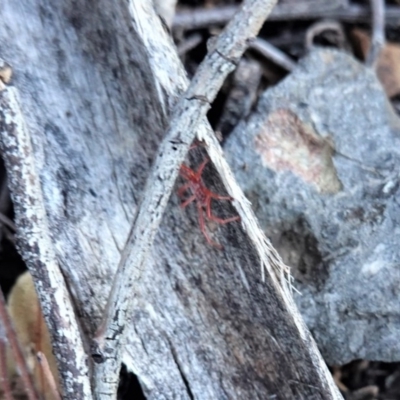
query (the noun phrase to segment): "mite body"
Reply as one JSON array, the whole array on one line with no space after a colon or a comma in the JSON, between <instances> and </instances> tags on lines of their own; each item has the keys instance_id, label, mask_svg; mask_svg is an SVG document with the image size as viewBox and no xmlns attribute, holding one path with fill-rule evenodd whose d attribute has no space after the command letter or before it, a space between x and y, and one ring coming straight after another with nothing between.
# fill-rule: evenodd
<instances>
[{"instance_id":1,"label":"mite body","mask_svg":"<svg viewBox=\"0 0 400 400\"><path fill-rule=\"evenodd\" d=\"M187 182L178 189L177 195L182 198L187 191L191 191L191 196L184 200L180 207L184 208L195 200L198 212L198 216L200 228L208 243L217 248L222 249L222 246L211 239L205 227L205 217L209 220L214 221L220 224L227 224L227 223L240 220L240 216L236 216L224 219L218 217L212 214L211 205L212 199L219 200L233 201L232 197L219 195L208 189L204 184L202 180L202 174L205 167L209 161L208 157L202 162L197 171L195 171L183 164L180 169L180 174Z\"/></svg>"}]
</instances>

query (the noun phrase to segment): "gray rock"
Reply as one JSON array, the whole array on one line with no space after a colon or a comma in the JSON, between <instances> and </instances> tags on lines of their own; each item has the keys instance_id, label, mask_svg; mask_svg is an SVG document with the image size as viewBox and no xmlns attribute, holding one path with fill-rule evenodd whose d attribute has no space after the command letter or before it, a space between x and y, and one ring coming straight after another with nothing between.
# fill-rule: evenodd
<instances>
[{"instance_id":1,"label":"gray rock","mask_svg":"<svg viewBox=\"0 0 400 400\"><path fill-rule=\"evenodd\" d=\"M342 364L358 358L387 361L400 361L400 121L393 111L374 73L347 55L334 50L315 49L301 62L296 70L280 84L264 93L254 114L245 122L240 123L226 142L226 154L239 182L249 198L264 230L293 272L295 285L302 295L296 295L296 301L327 362L331 364Z\"/></svg>"}]
</instances>

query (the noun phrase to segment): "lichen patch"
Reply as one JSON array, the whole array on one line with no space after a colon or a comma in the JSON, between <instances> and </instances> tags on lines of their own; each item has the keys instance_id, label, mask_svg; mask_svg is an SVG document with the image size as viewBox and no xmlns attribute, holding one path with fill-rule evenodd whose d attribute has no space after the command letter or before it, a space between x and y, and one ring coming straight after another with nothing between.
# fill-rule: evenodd
<instances>
[{"instance_id":1,"label":"lichen patch","mask_svg":"<svg viewBox=\"0 0 400 400\"><path fill-rule=\"evenodd\" d=\"M332 144L329 139L324 138L317 134L311 126L304 124L292 111L285 109L279 109L271 113L266 123L260 132L255 138L255 149L261 156L264 165L278 172L283 171L290 171L305 181L315 186L320 193L335 193L341 190L341 184L338 178L332 159L334 149Z\"/></svg>"}]
</instances>

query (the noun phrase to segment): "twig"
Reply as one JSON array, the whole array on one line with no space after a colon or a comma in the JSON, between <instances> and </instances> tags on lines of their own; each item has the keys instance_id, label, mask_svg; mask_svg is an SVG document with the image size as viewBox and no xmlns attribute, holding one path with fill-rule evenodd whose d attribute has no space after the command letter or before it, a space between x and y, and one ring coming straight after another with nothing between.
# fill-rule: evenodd
<instances>
[{"instance_id":1,"label":"twig","mask_svg":"<svg viewBox=\"0 0 400 400\"><path fill-rule=\"evenodd\" d=\"M367 66L375 67L379 57L379 55L385 43L385 7L384 0L370 0L372 12L372 36L371 43L368 55L366 61Z\"/></svg>"},{"instance_id":2,"label":"twig","mask_svg":"<svg viewBox=\"0 0 400 400\"><path fill-rule=\"evenodd\" d=\"M371 16L371 12L370 7L354 4L347 7L333 8L328 6L302 10L295 7L290 8L279 6L275 8L269 17L269 21L307 20L326 19L326 18L340 20L346 22L370 22ZM188 30L208 27L214 25L224 25L230 20L237 10L238 6L225 6L223 7L216 7L209 9L201 8L178 12L174 17L173 26L174 29ZM398 26L400 17L400 6L385 6L385 18L387 26Z\"/></svg>"},{"instance_id":3,"label":"twig","mask_svg":"<svg viewBox=\"0 0 400 400\"><path fill-rule=\"evenodd\" d=\"M0 212L4 214L8 211L10 204L10 196L7 184L7 175L5 170L2 179L3 177L0 187Z\"/></svg>"},{"instance_id":4,"label":"twig","mask_svg":"<svg viewBox=\"0 0 400 400\"><path fill-rule=\"evenodd\" d=\"M15 237L14 233L16 232L16 227L13 221L0 211L0 223L3 223L1 235L3 235L4 233L5 238L12 243L15 244ZM1 208L1 199L0 201L0 210ZM3 181L6 182L6 179ZM3 204L5 204L6 200L5 201ZM7 194L9 194L8 192L7 190ZM1 193L0 196L1 198Z\"/></svg>"},{"instance_id":5,"label":"twig","mask_svg":"<svg viewBox=\"0 0 400 400\"><path fill-rule=\"evenodd\" d=\"M57 400L61 400L61 397L58 391L56 383L53 375L50 369L46 356L43 352L39 351L38 351L36 355L37 360L40 368L46 380L47 384L47 386L52 395L52 398ZM42 387L43 387L44 390L44 384Z\"/></svg>"},{"instance_id":6,"label":"twig","mask_svg":"<svg viewBox=\"0 0 400 400\"><path fill-rule=\"evenodd\" d=\"M7 216L0 212L0 222L7 226L14 232L16 231L16 227L13 221L7 217Z\"/></svg>"},{"instance_id":7,"label":"twig","mask_svg":"<svg viewBox=\"0 0 400 400\"><path fill-rule=\"evenodd\" d=\"M204 117L227 75L233 70L247 47L249 39L255 37L277 0L245 0L239 11L218 38L213 47L199 67L187 91L180 99L174 110L169 129L161 145L136 214L133 227L122 255L107 307L106 316L94 342L94 354L98 362L104 363L97 367L96 383L100 385L96 390L97 399L111 399L115 397L121 361L122 349L126 324L132 314L132 289L139 279L145 266L145 261L150 250L181 165L196 134L196 129ZM130 1L131 14L143 13L143 8L148 10L152 3L148 0L136 1Z\"/></svg>"},{"instance_id":8,"label":"twig","mask_svg":"<svg viewBox=\"0 0 400 400\"><path fill-rule=\"evenodd\" d=\"M64 392L64 399L91 399L91 391L88 373L87 357L84 350L79 329L66 285L58 265L48 227L39 178L36 172L35 163L30 136L24 120L17 89L8 85L0 94L0 145L5 164L8 171L10 189L15 209L19 251L27 265L33 277L40 301L43 313L51 334L53 347L57 360Z\"/></svg>"},{"instance_id":9,"label":"twig","mask_svg":"<svg viewBox=\"0 0 400 400\"><path fill-rule=\"evenodd\" d=\"M179 56L183 55L194 48L199 44L200 44L202 40L202 36L198 33L194 33L181 43L180 43L178 47L178 52Z\"/></svg>"},{"instance_id":10,"label":"twig","mask_svg":"<svg viewBox=\"0 0 400 400\"><path fill-rule=\"evenodd\" d=\"M258 52L263 56L268 59L272 61L277 65L288 71L292 71L296 67L296 63L288 56L286 54L263 39L258 38L251 42L249 47L254 50Z\"/></svg>"},{"instance_id":11,"label":"twig","mask_svg":"<svg viewBox=\"0 0 400 400\"><path fill-rule=\"evenodd\" d=\"M12 232L11 231L8 227L4 225L2 230L2 234L4 234L4 236L8 241L14 245L16 244L15 234Z\"/></svg>"},{"instance_id":12,"label":"twig","mask_svg":"<svg viewBox=\"0 0 400 400\"><path fill-rule=\"evenodd\" d=\"M223 7L203 8L181 11L177 12L173 20L173 29L181 29L185 30L203 28L215 25L222 25L227 23L235 14L238 10L240 6L221 6Z\"/></svg>"},{"instance_id":13,"label":"twig","mask_svg":"<svg viewBox=\"0 0 400 400\"><path fill-rule=\"evenodd\" d=\"M6 308L5 301L2 291L0 289L0 319L1 323L4 327L7 338L9 344L19 373L23 382L24 388L29 400L39 400L39 398L34 387L33 382L28 370L23 353L18 342L15 331L12 325L12 323Z\"/></svg>"},{"instance_id":14,"label":"twig","mask_svg":"<svg viewBox=\"0 0 400 400\"><path fill-rule=\"evenodd\" d=\"M345 33L341 23L337 21L333 20L323 20L317 22L313 24L307 29L305 43L307 49L310 50L313 44L315 37L321 34L326 31L331 31L336 32L338 39L337 43L338 48L345 49L347 50L347 46Z\"/></svg>"},{"instance_id":15,"label":"twig","mask_svg":"<svg viewBox=\"0 0 400 400\"><path fill-rule=\"evenodd\" d=\"M5 400L13 400L10 382L9 380L7 368L6 345L7 341L3 333L0 333L0 394L4 394ZM3 326L0 324L0 331L3 331Z\"/></svg>"},{"instance_id":16,"label":"twig","mask_svg":"<svg viewBox=\"0 0 400 400\"><path fill-rule=\"evenodd\" d=\"M223 111L216 127L216 132L220 132L224 135L228 135L241 119L247 118L256 99L262 75L262 67L257 61L249 59L242 58L233 74L232 87L230 91L228 92Z\"/></svg>"}]
</instances>

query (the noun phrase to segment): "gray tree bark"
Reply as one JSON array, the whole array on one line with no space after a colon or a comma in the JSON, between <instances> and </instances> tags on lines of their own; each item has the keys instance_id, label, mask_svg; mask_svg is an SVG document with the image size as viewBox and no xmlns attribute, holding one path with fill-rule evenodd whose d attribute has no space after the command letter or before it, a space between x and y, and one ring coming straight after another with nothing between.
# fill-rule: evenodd
<instances>
[{"instance_id":1,"label":"gray tree bark","mask_svg":"<svg viewBox=\"0 0 400 400\"><path fill-rule=\"evenodd\" d=\"M48 233L59 266L66 280L82 331L82 341L89 355L88 346L101 320L113 279L151 164L168 123L169 112L185 85L184 73L166 33L153 14L133 13L129 1L59 1L25 0L17 4L11 0L4 0L0 9L0 56L13 67L15 77L12 83L20 92L20 104L32 142L35 165L40 181ZM336 399L340 398L310 335L304 327L294 307L285 300L269 275L262 283L259 256L239 223L214 228L212 234L224 247L223 251L209 246L200 232L195 208L180 209L178 200L172 196L141 280L132 289L135 304L123 361L137 376L148 399L267 399ZM30 201L18 192L18 179L11 177L10 186L17 209L22 213ZM3 148L3 156L9 168L14 162L14 149ZM205 175L224 193L214 168L210 168ZM223 215L224 211L216 203L215 212ZM29 262L29 257L21 246L22 256ZM235 213L229 206L227 213Z\"/></svg>"}]
</instances>

